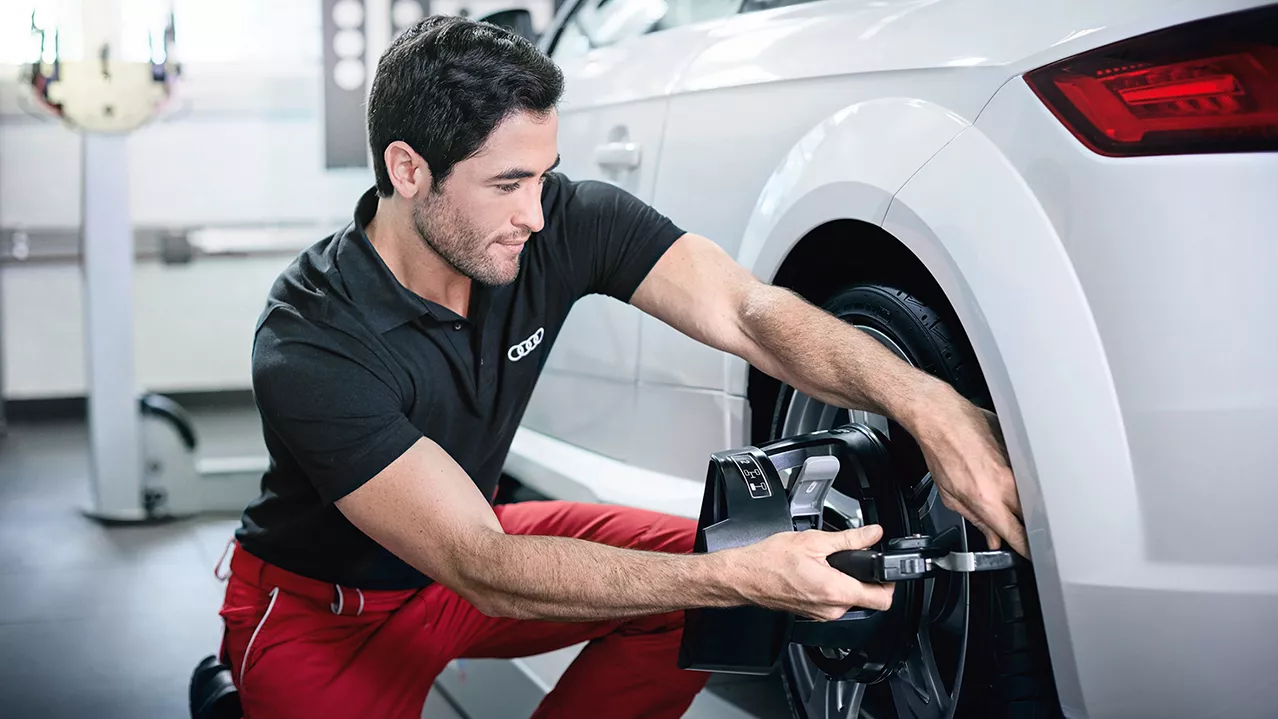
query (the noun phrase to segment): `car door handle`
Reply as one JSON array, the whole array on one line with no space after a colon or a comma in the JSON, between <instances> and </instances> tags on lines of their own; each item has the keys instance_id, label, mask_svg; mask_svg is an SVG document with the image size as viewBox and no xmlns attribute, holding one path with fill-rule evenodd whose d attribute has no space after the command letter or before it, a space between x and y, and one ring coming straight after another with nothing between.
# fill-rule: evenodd
<instances>
[{"instance_id":1,"label":"car door handle","mask_svg":"<svg viewBox=\"0 0 1278 719\"><path fill-rule=\"evenodd\" d=\"M597 164L604 167L622 169L630 169L637 168L641 161L641 147L638 143L620 141L599 144L595 149L595 157Z\"/></svg>"}]
</instances>

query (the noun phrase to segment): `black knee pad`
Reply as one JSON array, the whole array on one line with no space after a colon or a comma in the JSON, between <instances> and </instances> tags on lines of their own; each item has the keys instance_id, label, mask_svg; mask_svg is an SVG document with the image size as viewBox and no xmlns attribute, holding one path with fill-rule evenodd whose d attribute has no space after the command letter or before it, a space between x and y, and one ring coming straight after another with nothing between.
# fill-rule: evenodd
<instances>
[{"instance_id":1,"label":"black knee pad","mask_svg":"<svg viewBox=\"0 0 1278 719\"><path fill-rule=\"evenodd\" d=\"M192 675L189 692L190 710L192 719L242 719L243 714L238 692L233 682L231 669L211 654L199 663Z\"/></svg>"}]
</instances>

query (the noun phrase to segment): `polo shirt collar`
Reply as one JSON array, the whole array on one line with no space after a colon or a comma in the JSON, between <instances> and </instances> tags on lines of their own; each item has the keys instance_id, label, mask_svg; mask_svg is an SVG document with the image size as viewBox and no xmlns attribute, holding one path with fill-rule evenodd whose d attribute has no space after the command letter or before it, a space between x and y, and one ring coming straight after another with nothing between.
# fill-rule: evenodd
<instances>
[{"instance_id":1,"label":"polo shirt collar","mask_svg":"<svg viewBox=\"0 0 1278 719\"><path fill-rule=\"evenodd\" d=\"M426 315L439 319L448 319L451 312L420 297L402 285L389 269L368 238L365 229L376 213L378 198L375 187L369 189L357 203L353 223L343 232L337 252L339 268L347 293L355 304L360 307L373 328L380 334Z\"/></svg>"}]
</instances>

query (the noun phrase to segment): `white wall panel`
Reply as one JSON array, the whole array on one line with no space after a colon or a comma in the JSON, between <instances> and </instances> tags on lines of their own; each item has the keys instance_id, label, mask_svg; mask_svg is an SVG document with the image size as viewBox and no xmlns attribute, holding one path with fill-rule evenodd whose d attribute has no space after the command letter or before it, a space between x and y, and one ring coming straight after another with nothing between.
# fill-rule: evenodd
<instances>
[{"instance_id":1,"label":"white wall panel","mask_svg":"<svg viewBox=\"0 0 1278 719\"><path fill-rule=\"evenodd\" d=\"M272 281L290 260L286 254L251 258L202 258L188 265L165 265L154 261L140 262L135 269L135 345L137 385L144 390L161 391L247 389L251 386L250 366L252 333ZM4 327L3 386L7 399L79 396L86 392L81 272L75 264L6 265L0 271L0 327Z\"/></svg>"}]
</instances>

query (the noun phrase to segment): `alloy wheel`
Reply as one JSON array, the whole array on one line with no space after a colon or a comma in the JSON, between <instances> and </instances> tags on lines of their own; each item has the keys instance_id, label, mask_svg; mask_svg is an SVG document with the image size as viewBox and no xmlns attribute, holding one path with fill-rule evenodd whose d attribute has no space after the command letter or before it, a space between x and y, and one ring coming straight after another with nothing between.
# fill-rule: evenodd
<instances>
[{"instance_id":1,"label":"alloy wheel","mask_svg":"<svg viewBox=\"0 0 1278 719\"><path fill-rule=\"evenodd\" d=\"M967 575L940 576L923 581L922 612L906 658L885 680L874 684L858 683L837 674L844 650L792 644L787 649L787 684L795 704L808 719L840 719L864 716L882 719L891 716L924 719L947 719L954 714L966 656L970 597ZM950 527L960 527L961 549L967 549L965 520L942 504L917 445L905 430L887 417L859 410L853 411L833 407L793 390L777 436L788 437L856 422L875 428L890 439L894 462L901 471L901 491L911 513L910 519L919 533L936 534ZM826 501L824 520L827 529L838 530L856 526L856 520L843 511L848 498L836 484ZM917 364L890 335L874 327L855 325L909 363ZM873 516L866 516L865 522L874 522Z\"/></svg>"}]
</instances>

